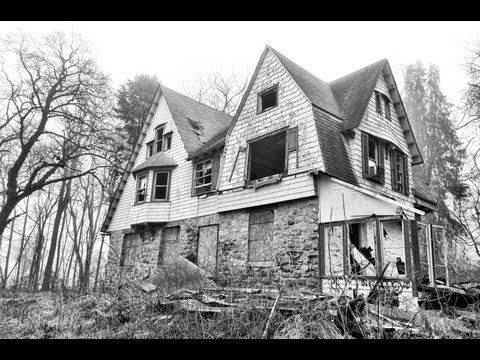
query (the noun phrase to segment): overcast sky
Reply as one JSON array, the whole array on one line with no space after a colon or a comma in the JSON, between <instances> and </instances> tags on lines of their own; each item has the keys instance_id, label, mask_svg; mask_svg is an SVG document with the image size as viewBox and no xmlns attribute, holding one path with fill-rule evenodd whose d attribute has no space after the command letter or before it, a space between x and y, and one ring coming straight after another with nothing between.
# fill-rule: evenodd
<instances>
[{"instance_id":1,"label":"overcast sky","mask_svg":"<svg viewBox=\"0 0 480 360\"><path fill-rule=\"evenodd\" d=\"M402 68L418 59L440 65L442 88L452 102L459 104L461 93L467 81L463 64L469 55L468 48L480 42L480 22L1 22L0 27L0 36L19 28L29 33L42 34L57 30L78 32L89 42L103 70L108 73L116 86L139 73L156 74L163 84L183 93L185 83L192 81L197 75L206 74L218 70L227 74L234 72L251 74L266 44L271 46L325 81L330 81L386 57L391 65L398 84L402 88Z\"/></svg>"}]
</instances>

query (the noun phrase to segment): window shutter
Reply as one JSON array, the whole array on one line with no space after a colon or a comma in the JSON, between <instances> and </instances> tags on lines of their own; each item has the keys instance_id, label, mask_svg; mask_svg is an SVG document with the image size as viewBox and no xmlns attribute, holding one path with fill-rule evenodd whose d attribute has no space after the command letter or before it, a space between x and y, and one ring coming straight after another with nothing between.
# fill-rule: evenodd
<instances>
[{"instance_id":1,"label":"window shutter","mask_svg":"<svg viewBox=\"0 0 480 360\"><path fill-rule=\"evenodd\" d=\"M405 186L405 194L408 195L409 195L409 179L408 166L409 162L408 160L408 156L404 156L403 158L404 162L404 170L405 182L404 180Z\"/></svg>"},{"instance_id":2,"label":"window shutter","mask_svg":"<svg viewBox=\"0 0 480 360\"><path fill-rule=\"evenodd\" d=\"M378 177L382 184L386 183L385 182L385 173L384 169L385 167L384 163L385 155L384 156L385 143L379 141L378 144L379 152L378 171Z\"/></svg>"},{"instance_id":3,"label":"window shutter","mask_svg":"<svg viewBox=\"0 0 480 360\"><path fill-rule=\"evenodd\" d=\"M249 165L250 167L249 160L250 146L247 142L245 153L244 159L245 157L244 172L244 182L247 182L249 178ZM232 169L232 173L234 170L235 169ZM240 149L239 150L240 152Z\"/></svg>"},{"instance_id":4,"label":"window shutter","mask_svg":"<svg viewBox=\"0 0 480 360\"><path fill-rule=\"evenodd\" d=\"M220 155L216 155L212 160L212 176L211 191L215 191L217 188L218 178L219 174L220 162Z\"/></svg>"},{"instance_id":5,"label":"window shutter","mask_svg":"<svg viewBox=\"0 0 480 360\"><path fill-rule=\"evenodd\" d=\"M364 133L362 133L362 150L363 170L363 176L364 178L368 178L368 134Z\"/></svg>"},{"instance_id":6,"label":"window shutter","mask_svg":"<svg viewBox=\"0 0 480 360\"><path fill-rule=\"evenodd\" d=\"M397 190L398 186L397 181L397 177L396 158L396 153L393 149L390 154L391 164L391 180L392 188L393 190Z\"/></svg>"},{"instance_id":7,"label":"window shutter","mask_svg":"<svg viewBox=\"0 0 480 360\"><path fill-rule=\"evenodd\" d=\"M382 114L382 110L381 95L379 92L375 91L376 110L377 113Z\"/></svg>"}]
</instances>

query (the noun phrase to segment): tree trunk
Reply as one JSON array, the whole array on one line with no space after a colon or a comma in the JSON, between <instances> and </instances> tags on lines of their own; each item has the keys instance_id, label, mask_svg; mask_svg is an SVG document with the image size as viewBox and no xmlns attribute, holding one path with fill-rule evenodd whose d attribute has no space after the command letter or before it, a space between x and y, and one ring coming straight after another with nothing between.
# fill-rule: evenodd
<instances>
[{"instance_id":1,"label":"tree trunk","mask_svg":"<svg viewBox=\"0 0 480 360\"><path fill-rule=\"evenodd\" d=\"M43 282L42 286L42 290L47 291L51 289L52 285L52 280L53 264L56 252L57 246L58 235L61 221L64 213L67 207L68 201L67 197L65 193L65 189L70 180L66 181L62 181L60 190L59 199L57 206L57 210L54 221L53 229L48 256L45 268Z\"/></svg>"},{"instance_id":2,"label":"tree trunk","mask_svg":"<svg viewBox=\"0 0 480 360\"><path fill-rule=\"evenodd\" d=\"M24 222L23 227L21 240L20 249L18 257L18 265L16 278L15 283L15 288L17 288L19 283L20 274L21 262L22 257L24 248L25 238L26 228L28 216L29 207L29 203L30 197L27 197L26 209Z\"/></svg>"},{"instance_id":3,"label":"tree trunk","mask_svg":"<svg viewBox=\"0 0 480 360\"><path fill-rule=\"evenodd\" d=\"M95 278L93 291L96 292L97 288L98 279L100 270L101 261L105 235L103 234L102 233L102 237L100 249L97 264L96 274Z\"/></svg>"},{"instance_id":4,"label":"tree trunk","mask_svg":"<svg viewBox=\"0 0 480 360\"><path fill-rule=\"evenodd\" d=\"M13 239L13 235L15 222L15 217L11 223L11 230L10 232L9 243L6 258L4 272L4 280L0 288L5 289L7 284L8 278L9 277L8 270L10 256L12 243ZM16 215L15 212L14 215Z\"/></svg>"}]
</instances>

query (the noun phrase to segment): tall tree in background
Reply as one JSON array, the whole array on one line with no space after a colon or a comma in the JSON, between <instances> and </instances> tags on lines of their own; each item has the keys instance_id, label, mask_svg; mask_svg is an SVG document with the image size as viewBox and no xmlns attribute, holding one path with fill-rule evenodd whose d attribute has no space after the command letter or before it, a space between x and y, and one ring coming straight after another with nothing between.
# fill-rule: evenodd
<instances>
[{"instance_id":1,"label":"tall tree in background","mask_svg":"<svg viewBox=\"0 0 480 360\"><path fill-rule=\"evenodd\" d=\"M461 171L466 155L453 123L451 110L452 106L447 100L440 88L440 76L438 66L429 64L428 70L420 61L407 66L404 75L404 103L417 141L424 160L422 169L435 194L438 203L437 220L444 224L449 235L457 234L461 228L457 220L452 217L447 204L450 195L455 200L463 198L466 194L467 188L461 179Z\"/></svg>"},{"instance_id":2,"label":"tall tree in background","mask_svg":"<svg viewBox=\"0 0 480 360\"><path fill-rule=\"evenodd\" d=\"M135 76L133 80L127 80L120 88L117 94L117 103L115 109L117 116L121 121L121 128L124 132L128 148L128 156L135 145L153 100L159 84L158 78L154 75L139 74Z\"/></svg>"}]
</instances>

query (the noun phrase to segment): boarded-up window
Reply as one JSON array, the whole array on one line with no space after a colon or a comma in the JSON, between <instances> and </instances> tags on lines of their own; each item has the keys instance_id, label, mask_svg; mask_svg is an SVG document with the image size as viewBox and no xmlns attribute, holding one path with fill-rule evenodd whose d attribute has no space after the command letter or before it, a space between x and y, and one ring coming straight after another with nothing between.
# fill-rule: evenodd
<instances>
[{"instance_id":1,"label":"boarded-up window","mask_svg":"<svg viewBox=\"0 0 480 360\"><path fill-rule=\"evenodd\" d=\"M274 210L266 210L268 211L254 212L250 213L249 224L249 251L248 258L250 262L269 261L274 260L273 238Z\"/></svg>"},{"instance_id":2,"label":"boarded-up window","mask_svg":"<svg viewBox=\"0 0 480 360\"><path fill-rule=\"evenodd\" d=\"M406 276L406 261L404 239L401 220L393 220L389 221L381 221L382 238L383 252L382 262L383 260L382 269L388 265L388 266L384 274L385 277L392 277L394 278Z\"/></svg>"},{"instance_id":3,"label":"boarded-up window","mask_svg":"<svg viewBox=\"0 0 480 360\"><path fill-rule=\"evenodd\" d=\"M218 225L199 226L198 245L197 258L198 266L211 274L214 274L216 270L217 260L218 226Z\"/></svg>"},{"instance_id":4,"label":"boarded-up window","mask_svg":"<svg viewBox=\"0 0 480 360\"><path fill-rule=\"evenodd\" d=\"M137 234L125 234L123 240L120 261L120 267L127 266L133 266L135 262L136 247L139 245L137 240L139 235Z\"/></svg>"},{"instance_id":5,"label":"boarded-up window","mask_svg":"<svg viewBox=\"0 0 480 360\"><path fill-rule=\"evenodd\" d=\"M174 227L168 227L163 229L163 234L159 250L158 265L164 265L169 262L172 261L174 256L178 255L177 247L178 243L178 238L180 230L179 226Z\"/></svg>"}]
</instances>

